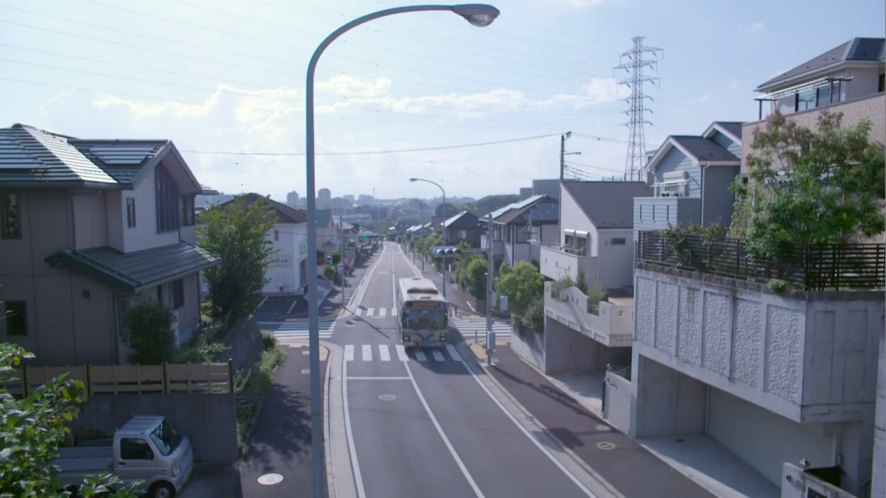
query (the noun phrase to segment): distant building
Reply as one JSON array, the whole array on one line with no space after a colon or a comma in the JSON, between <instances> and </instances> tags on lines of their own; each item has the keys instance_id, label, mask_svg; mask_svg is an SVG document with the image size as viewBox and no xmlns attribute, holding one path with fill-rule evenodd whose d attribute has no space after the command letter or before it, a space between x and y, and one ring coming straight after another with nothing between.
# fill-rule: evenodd
<instances>
[{"instance_id":1,"label":"distant building","mask_svg":"<svg viewBox=\"0 0 886 498\"><path fill-rule=\"evenodd\" d=\"M538 179L532 181L532 191L531 195L545 195L557 201L560 201L560 179Z\"/></svg>"},{"instance_id":2,"label":"distant building","mask_svg":"<svg viewBox=\"0 0 886 498\"><path fill-rule=\"evenodd\" d=\"M533 191L532 187L523 187L519 189L519 196L522 198L527 198L532 196L533 195Z\"/></svg>"},{"instance_id":3,"label":"distant building","mask_svg":"<svg viewBox=\"0 0 886 498\"><path fill-rule=\"evenodd\" d=\"M296 208L298 207L299 199L299 195L297 192L293 191L287 194L286 200L286 204L290 206L291 207Z\"/></svg>"},{"instance_id":4,"label":"distant building","mask_svg":"<svg viewBox=\"0 0 886 498\"><path fill-rule=\"evenodd\" d=\"M325 209L331 207L331 202L332 198L330 189L326 188L322 188L317 191L316 203L316 207L320 209Z\"/></svg>"},{"instance_id":5,"label":"distant building","mask_svg":"<svg viewBox=\"0 0 886 498\"><path fill-rule=\"evenodd\" d=\"M375 199L370 195L362 194L360 194L358 198L358 202L359 204L363 204L370 205L375 203Z\"/></svg>"}]
</instances>

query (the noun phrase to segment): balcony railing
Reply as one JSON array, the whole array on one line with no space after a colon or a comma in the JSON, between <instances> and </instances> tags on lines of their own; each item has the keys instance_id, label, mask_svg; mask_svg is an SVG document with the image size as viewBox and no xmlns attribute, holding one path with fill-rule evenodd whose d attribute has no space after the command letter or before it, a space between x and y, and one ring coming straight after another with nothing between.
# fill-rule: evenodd
<instances>
[{"instance_id":1,"label":"balcony railing","mask_svg":"<svg viewBox=\"0 0 886 498\"><path fill-rule=\"evenodd\" d=\"M878 289L886 286L886 244L853 244L800 246L790 249L778 261L774 258L763 259L754 257L743 240L725 237L707 238L700 235L680 235L678 240L669 240L663 232L644 232L638 234L638 260L645 263L685 269L746 280L763 280L778 279L807 291L850 289Z\"/></svg>"}]
</instances>

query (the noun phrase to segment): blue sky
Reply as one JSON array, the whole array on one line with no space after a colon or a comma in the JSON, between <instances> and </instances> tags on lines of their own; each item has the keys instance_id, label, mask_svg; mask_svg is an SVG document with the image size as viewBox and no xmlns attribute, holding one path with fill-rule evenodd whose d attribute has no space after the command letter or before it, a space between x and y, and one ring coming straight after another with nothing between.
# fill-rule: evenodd
<instances>
[{"instance_id":1,"label":"blue sky","mask_svg":"<svg viewBox=\"0 0 886 498\"><path fill-rule=\"evenodd\" d=\"M570 176L592 179L623 175L627 142L626 89L616 83L629 75L617 69L634 36L645 36L644 44L663 49L646 91L650 98L645 147L655 149L668 134L699 134L714 120L752 121L758 116L753 89L764 81L854 37L884 37L884 1L856 0L839 5L823 1L502 0L494 3L502 14L491 26L478 30L449 12L411 13L378 20L356 28L333 43L320 60L316 76L317 186L331 188L333 196L367 194L380 198L435 197L440 192L431 185L407 182L412 175L442 183L449 197L515 193L536 178L556 178L559 172L559 133L573 131L567 146ZM304 82L307 63L318 43L341 24L372 11L404 4L390 1L186 0L0 0L1 125L22 123L81 138L171 138L202 184L230 193L253 191L283 200L289 190L304 195ZM493 145L458 147L499 141Z\"/></svg>"}]
</instances>

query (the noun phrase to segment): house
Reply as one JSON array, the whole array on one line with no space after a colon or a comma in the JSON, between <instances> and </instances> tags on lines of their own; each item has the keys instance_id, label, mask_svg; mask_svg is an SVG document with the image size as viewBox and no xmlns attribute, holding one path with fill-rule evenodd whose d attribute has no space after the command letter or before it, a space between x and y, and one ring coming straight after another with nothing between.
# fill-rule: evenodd
<instances>
[{"instance_id":1,"label":"house","mask_svg":"<svg viewBox=\"0 0 886 498\"><path fill-rule=\"evenodd\" d=\"M540 247L540 273L553 281L568 279L571 284L566 288L558 288L559 282L547 282L545 292L545 318L544 335L537 344L519 344L524 338L512 337L512 347L522 356L549 374L558 373L600 371L609 363L630 357L629 349L633 332L633 310L631 296L633 261L632 227L634 198L648 196L651 188L644 182L577 181L563 180L559 194L561 206L559 244ZM589 288L605 291L608 297L601 299L598 292L588 292Z\"/></svg>"},{"instance_id":2,"label":"house","mask_svg":"<svg viewBox=\"0 0 886 498\"><path fill-rule=\"evenodd\" d=\"M481 235L485 227L485 223L479 219L476 215L467 211L462 211L443 222L442 227L443 236L442 245L457 245L463 242L469 245L467 247L479 247Z\"/></svg>"},{"instance_id":3,"label":"house","mask_svg":"<svg viewBox=\"0 0 886 498\"><path fill-rule=\"evenodd\" d=\"M713 122L701 136L683 135L672 135L667 138L647 163L647 172L652 176L653 195L634 199L634 242L638 231L665 230L669 225L680 226L696 225L707 226L716 223L725 227L730 223L735 196L727 189L741 171L742 129L740 122Z\"/></svg>"},{"instance_id":4,"label":"house","mask_svg":"<svg viewBox=\"0 0 886 498\"><path fill-rule=\"evenodd\" d=\"M635 337L633 345L631 435L638 438L702 438L730 453L732 458L751 467L771 489L752 493L788 497L813 496L884 496L883 376L884 286L882 237L873 256L844 249L832 257L834 265L853 268L837 290L812 286L808 279L817 268L810 263L796 281L804 290L773 291L765 284L770 265L736 265L727 273L722 265L694 265L691 258L676 264L663 255L675 248L662 244L646 244L654 239L641 232L635 283ZM872 139L884 144L884 70L883 39L855 38L759 86L761 115L765 102L802 126L813 127L822 111L842 112L844 125L870 119ZM745 172L755 130L766 123L759 121L742 125L741 170ZM737 254L734 241L705 244L704 255ZM871 267L874 279L859 279ZM741 262L737 255L728 258Z\"/></svg>"},{"instance_id":5,"label":"house","mask_svg":"<svg viewBox=\"0 0 886 498\"><path fill-rule=\"evenodd\" d=\"M496 259L496 268L499 261L513 267L518 261L538 261L540 246L556 244L559 238L558 209L557 201L545 195L536 195L510 204L491 212L493 228L492 239L493 255ZM488 247L485 234L481 238L481 247Z\"/></svg>"},{"instance_id":6,"label":"house","mask_svg":"<svg viewBox=\"0 0 886 498\"><path fill-rule=\"evenodd\" d=\"M272 250L271 261L265 272L265 283L261 290L263 295L303 295L307 280L306 273L308 259L307 250L307 216L305 212L255 193L248 193L240 195L229 201L219 204L222 209L238 199L242 199L247 208L262 200L269 206L273 214L274 224L265 236Z\"/></svg>"},{"instance_id":7,"label":"house","mask_svg":"<svg viewBox=\"0 0 886 498\"><path fill-rule=\"evenodd\" d=\"M187 340L200 323L199 271L218 263L215 257L195 246L194 198L202 189L171 140L82 140L18 124L0 130L0 255L0 299L6 320L0 321L0 340L18 344L35 354L38 363L48 365L81 364L112 364L125 362L130 351L120 342L127 310L138 297L162 300L174 313L174 330L180 342Z\"/></svg>"}]
</instances>

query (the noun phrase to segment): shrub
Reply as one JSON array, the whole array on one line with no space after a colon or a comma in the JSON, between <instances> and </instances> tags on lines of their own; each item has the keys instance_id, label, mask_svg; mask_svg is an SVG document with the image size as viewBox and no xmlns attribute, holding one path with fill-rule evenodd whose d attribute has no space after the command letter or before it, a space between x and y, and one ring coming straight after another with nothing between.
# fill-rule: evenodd
<instances>
[{"instance_id":1,"label":"shrub","mask_svg":"<svg viewBox=\"0 0 886 498\"><path fill-rule=\"evenodd\" d=\"M157 364L172 361L176 352L175 338L172 328L173 316L172 311L158 301L150 299L143 299L138 302L127 312L126 319L127 328L122 341L135 351L129 355L129 362L136 364Z\"/></svg>"}]
</instances>

